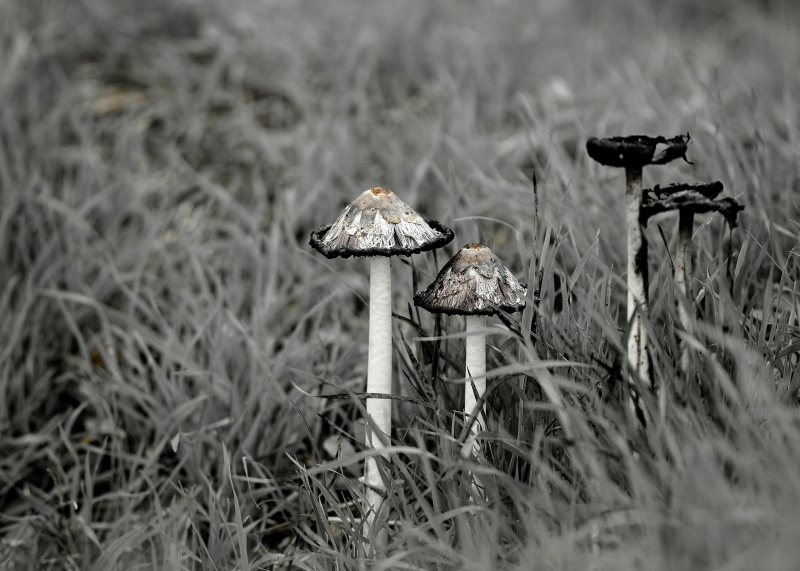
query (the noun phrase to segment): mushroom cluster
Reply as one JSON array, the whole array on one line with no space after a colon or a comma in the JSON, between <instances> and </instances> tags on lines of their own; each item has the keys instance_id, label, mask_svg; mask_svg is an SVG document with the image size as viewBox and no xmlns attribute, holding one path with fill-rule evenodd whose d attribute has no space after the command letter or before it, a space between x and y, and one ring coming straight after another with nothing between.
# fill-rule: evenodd
<instances>
[{"instance_id":1,"label":"mushroom cluster","mask_svg":"<svg viewBox=\"0 0 800 571\"><path fill-rule=\"evenodd\" d=\"M719 212L725 217L732 229L736 224L736 217L743 207L733 198L717 198L723 187L721 182L706 184L675 184L642 191L642 167L649 165L662 165L680 157L687 162L686 153L690 138L689 133L672 138L636 136L601 139L590 138L586 145L589 156L603 165L624 168L626 173L626 195L628 316L630 332L628 340L628 359L632 373L630 378L631 394L630 403L640 421L646 423L646 412L635 388L637 377L654 390L647 345L646 331L642 323L642 316L648 316L648 267L647 244L643 229L649 219L659 213L675 210L679 211L679 244L674 266L676 287L685 299L677 303L681 324L685 331L690 332L692 319L686 309L687 301L691 303L691 241L693 229L693 217L695 213ZM681 367L686 375L688 371L688 349L681 343Z\"/></svg>"},{"instance_id":2,"label":"mushroom cluster","mask_svg":"<svg viewBox=\"0 0 800 571\"><path fill-rule=\"evenodd\" d=\"M376 462L391 439L392 393L392 330L391 257L417 254L444 246L454 239L454 232L435 220L423 218L391 191L377 186L364 192L343 210L333 224L323 226L311 234L310 244L327 258L370 257L369 341L366 392L366 444L377 452L365 460L366 499L364 529L374 546L381 547L385 533L376 523L387 491ZM638 136L588 139L586 146L589 156L603 165L625 169L627 240L627 314L629 330L626 355L629 365L629 407L643 425L649 419L638 385L654 389L644 322L648 315L648 260L645 228L650 217L673 210L679 210L679 246L674 265L676 288L684 299L677 304L683 330L690 332L694 317L688 313L692 300L691 276L692 272L691 247L694 214L719 211L733 229L742 206L731 198L718 198L723 188L721 181L708 184L676 184L642 190L642 171L645 166L662 165L679 158L686 160L689 134L671 138ZM478 434L487 425L483 403L486 391L486 354L487 316L517 312L524 308L527 289L487 246L473 243L465 245L444 265L433 282L414 297L414 304L434 313L466 317L464 415L469 427L469 438L461 452L479 451ZM681 368L688 374L688 353L684 344L681 350Z\"/></svg>"},{"instance_id":3,"label":"mushroom cluster","mask_svg":"<svg viewBox=\"0 0 800 571\"><path fill-rule=\"evenodd\" d=\"M333 224L323 226L311 234L310 245L328 258L370 257L369 341L367 375L366 422L366 445L379 451L388 445L391 433L392 389L392 345L391 256L416 254L444 246L455 238L453 232L437 221L423 218L391 191L377 187L364 192L345 208ZM519 311L524 308L526 289L488 247L478 244L467 244L446 264L430 286L414 298L415 304L431 312L466 316L466 349L464 414L475 421L470 426L471 446L465 444L465 450L478 449L476 434L486 425L483 410L478 405L486 390L486 316ZM366 507L365 535L380 547L384 540L376 524L386 490L374 455L365 460Z\"/></svg>"}]
</instances>

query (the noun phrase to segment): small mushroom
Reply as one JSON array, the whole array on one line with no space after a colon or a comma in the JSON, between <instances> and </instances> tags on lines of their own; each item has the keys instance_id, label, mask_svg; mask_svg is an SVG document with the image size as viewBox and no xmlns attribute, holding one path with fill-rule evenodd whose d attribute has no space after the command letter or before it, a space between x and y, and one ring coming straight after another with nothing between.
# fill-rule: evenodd
<instances>
[{"instance_id":1,"label":"small mushroom","mask_svg":"<svg viewBox=\"0 0 800 571\"><path fill-rule=\"evenodd\" d=\"M384 188L377 187L366 191L347 207L332 225L323 226L311 234L310 245L328 258L370 257L370 300L367 393L390 395L392 370L391 283L390 256L407 256L441 247L450 242L454 236L453 232L435 220L425 220L391 191ZM379 450L385 446L391 431L391 400L387 398L366 398L367 417L366 444ZM385 490L374 456L365 461L365 482L367 486L367 508L372 512L367 518L366 532L368 536L382 502Z\"/></svg>"},{"instance_id":2,"label":"small mushroom","mask_svg":"<svg viewBox=\"0 0 800 571\"><path fill-rule=\"evenodd\" d=\"M674 265L674 277L677 289L691 304L694 297L691 284L692 268L692 249L691 245L695 213L720 212L727 221L731 229L737 225L737 215L744 207L732 198L716 199L723 189L723 182L717 181L712 183L702 184L675 183L664 187L657 186L650 190L645 191L641 213L641 223L646 226L649 218L663 212L674 210L679 210L679 232L678 245ZM686 304L677 299L677 308L680 322L685 332L692 332L692 319L687 310ZM681 358L680 362L682 371L687 375L689 368L689 351L685 343L681 342Z\"/></svg>"},{"instance_id":3,"label":"small mushroom","mask_svg":"<svg viewBox=\"0 0 800 571\"><path fill-rule=\"evenodd\" d=\"M427 289L414 297L414 304L430 312L466 316L466 366L465 377L472 381L465 386L464 416L476 414L476 420L471 429L472 439L485 422L483 411L476 411L477 403L486 390L486 375L485 316L506 312L510 313L522 310L525 305L526 286L520 284L509 270L488 247L478 244L468 244L461 249L442 269Z\"/></svg>"},{"instance_id":4,"label":"small mushroom","mask_svg":"<svg viewBox=\"0 0 800 571\"><path fill-rule=\"evenodd\" d=\"M586 145L589 156L596 161L607 166L624 168L626 173L627 264L627 282L628 292L627 315L631 328L628 344L628 359L634 373L647 382L652 383L647 345L646 331L643 326L641 316L648 313L648 282L647 243L642 231L640 216L643 201L642 186L642 170L644 166L664 164L678 158L686 159L687 144L691 137L687 133L673 138L638 136L604 138L590 138ZM638 399L633 395L633 406L640 421L645 422L645 411Z\"/></svg>"}]
</instances>

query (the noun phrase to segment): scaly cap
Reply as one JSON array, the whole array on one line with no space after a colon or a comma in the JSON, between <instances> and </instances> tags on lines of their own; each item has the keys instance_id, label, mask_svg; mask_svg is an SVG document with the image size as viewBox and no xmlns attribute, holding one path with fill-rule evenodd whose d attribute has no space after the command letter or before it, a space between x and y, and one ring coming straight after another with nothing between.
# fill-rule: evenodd
<instances>
[{"instance_id":1,"label":"scaly cap","mask_svg":"<svg viewBox=\"0 0 800 571\"><path fill-rule=\"evenodd\" d=\"M391 191L384 188L376 187L364 192L352 203L346 207L334 224L321 227L312 233L310 245L328 258L358 256L386 256L409 255L441 247L450 242L455 237L451 230L435 220L425 220Z\"/></svg>"},{"instance_id":2,"label":"scaly cap","mask_svg":"<svg viewBox=\"0 0 800 571\"><path fill-rule=\"evenodd\" d=\"M443 313L451 315L493 315L501 311L514 312L522 310L525 305L526 286L520 284L509 270L488 247L478 244L469 244L462 248L442 269L432 284L424 291L414 296L414 304L433 313Z\"/></svg>"}]
</instances>

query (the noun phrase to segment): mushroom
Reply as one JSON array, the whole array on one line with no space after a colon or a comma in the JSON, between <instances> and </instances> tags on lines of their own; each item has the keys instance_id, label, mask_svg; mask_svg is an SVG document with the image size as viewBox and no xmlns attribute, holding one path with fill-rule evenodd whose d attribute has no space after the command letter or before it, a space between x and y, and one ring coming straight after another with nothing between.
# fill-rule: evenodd
<instances>
[{"instance_id":1,"label":"mushroom","mask_svg":"<svg viewBox=\"0 0 800 571\"><path fill-rule=\"evenodd\" d=\"M414 304L430 312L466 316L466 364L465 377L471 381L465 387L464 413L466 417L475 415L476 419L470 430L473 441L480 427L485 425L483 410L477 410L477 402L486 391L486 353L485 340L486 316L506 312L510 313L522 310L525 305L526 286L520 284L509 270L488 247L478 244L468 244L461 249L442 269L427 289L414 297Z\"/></svg>"},{"instance_id":2,"label":"mushroom","mask_svg":"<svg viewBox=\"0 0 800 571\"><path fill-rule=\"evenodd\" d=\"M310 245L328 258L370 257L370 300L367 393L375 395L390 395L392 370L391 285L390 256L406 256L441 247L450 242L454 236L453 232L437 221L424 219L388 189L377 187L366 191L348 205L333 224L324 226L312 233ZM383 448L388 441L391 430L391 400L387 398L368 398L366 402L367 419L366 438L367 446L377 449ZM368 536L382 504L385 490L374 456L365 461L365 477L368 515L365 531Z\"/></svg>"},{"instance_id":3,"label":"mushroom","mask_svg":"<svg viewBox=\"0 0 800 571\"><path fill-rule=\"evenodd\" d=\"M717 181L712 183L702 184L676 183L661 187L657 185L651 190L645 190L640 220L645 227L650 217L663 212L674 210L679 210L679 232L678 245L674 265L674 278L678 291L691 303L693 299L691 283L692 269L692 250L691 245L695 213L719 212L725 217L731 229L735 227L738 214L744 207L732 198L715 199L723 190L723 182ZM687 310L687 305L678 300L676 302L679 319L685 332L691 332L692 319ZM689 352L685 342L680 342L681 370L687 375L689 368Z\"/></svg>"},{"instance_id":4,"label":"mushroom","mask_svg":"<svg viewBox=\"0 0 800 571\"><path fill-rule=\"evenodd\" d=\"M643 198L642 189L642 170L644 166L665 164L677 158L687 160L685 156L690 135L686 134L669 139L662 137L632 136L601 139L592 137L585 143L590 157L603 165L624 168L626 175L627 266L627 286L628 290L627 317L630 323L630 335L628 341L628 359L633 373L652 386L646 334L640 315L648 313L648 284L647 243L642 231L640 216ZM641 422L645 423L645 411L634 390L631 397L634 410ZM632 376L629 384L634 385Z\"/></svg>"}]
</instances>

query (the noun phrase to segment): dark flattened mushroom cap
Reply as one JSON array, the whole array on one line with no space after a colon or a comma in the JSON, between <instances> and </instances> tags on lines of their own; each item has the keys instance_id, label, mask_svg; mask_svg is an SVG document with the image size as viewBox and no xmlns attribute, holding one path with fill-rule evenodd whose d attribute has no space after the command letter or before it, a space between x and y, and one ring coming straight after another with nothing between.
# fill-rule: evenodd
<instances>
[{"instance_id":1,"label":"dark flattened mushroom cap","mask_svg":"<svg viewBox=\"0 0 800 571\"><path fill-rule=\"evenodd\" d=\"M677 158L683 158L687 163L686 154L690 137L688 133L669 139L662 137L635 136L602 138L591 137L586 144L587 152L592 159L604 165L614 167L622 167L628 169L639 169L644 166L651 165L665 164Z\"/></svg>"},{"instance_id":2,"label":"dark flattened mushroom cap","mask_svg":"<svg viewBox=\"0 0 800 571\"><path fill-rule=\"evenodd\" d=\"M738 214L745 207L730 197L715 199L723 191L723 184L719 181L703 184L675 183L664 187L658 186L644 191L644 197L639 219L645 226L650 218L661 213L674 210L687 210L692 213L720 212L731 227L736 227Z\"/></svg>"},{"instance_id":3,"label":"dark flattened mushroom cap","mask_svg":"<svg viewBox=\"0 0 800 571\"><path fill-rule=\"evenodd\" d=\"M702 183L698 184L686 183L674 183L664 186L657 185L651 190L655 195L660 198L671 195L675 195L684 191L691 191L699 193L703 196L710 199L714 199L723 191L724 187L722 181L716 181L711 183Z\"/></svg>"},{"instance_id":4,"label":"dark flattened mushroom cap","mask_svg":"<svg viewBox=\"0 0 800 571\"><path fill-rule=\"evenodd\" d=\"M441 247L450 242L454 236L452 231L437 221L424 219L388 189L377 187L366 191L345 208L334 224L323 226L311 234L310 245L328 258L358 256L383 256L410 255Z\"/></svg>"},{"instance_id":5,"label":"dark flattened mushroom cap","mask_svg":"<svg viewBox=\"0 0 800 571\"><path fill-rule=\"evenodd\" d=\"M444 313L450 315L493 315L501 311L514 312L522 310L525 305L526 286L520 284L509 270L488 247L478 244L469 244L462 248L442 269L432 284L424 291L414 296L414 304L433 313Z\"/></svg>"}]
</instances>

